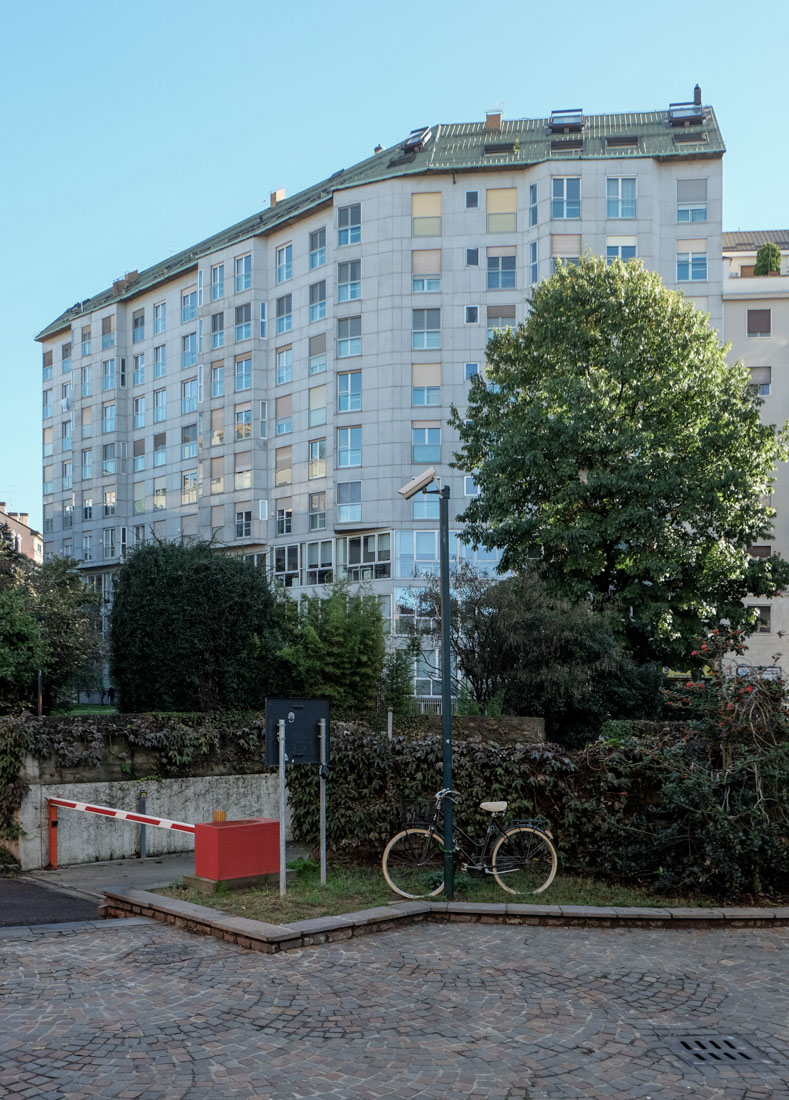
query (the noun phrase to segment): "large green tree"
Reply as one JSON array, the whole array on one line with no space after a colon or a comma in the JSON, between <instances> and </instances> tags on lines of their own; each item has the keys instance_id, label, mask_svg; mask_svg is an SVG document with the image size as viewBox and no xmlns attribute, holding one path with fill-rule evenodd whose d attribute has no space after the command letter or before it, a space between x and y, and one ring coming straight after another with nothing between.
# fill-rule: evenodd
<instances>
[{"instance_id":1,"label":"large green tree","mask_svg":"<svg viewBox=\"0 0 789 1100\"><path fill-rule=\"evenodd\" d=\"M120 569L111 616L111 673L122 711L169 710L206 711L224 708L261 707L266 695L280 690L278 652L281 644L279 602L264 573L240 557L221 553L206 544L183 545L179 543L154 542L135 550Z\"/></svg>"},{"instance_id":2,"label":"large green tree","mask_svg":"<svg viewBox=\"0 0 789 1100\"><path fill-rule=\"evenodd\" d=\"M614 608L630 643L644 659L652 655L668 663L685 660L703 626L724 619L747 628L753 619L741 601L746 595L773 596L787 580L787 565L778 558L753 560L747 548L771 536L774 512L766 503L777 462L786 458L786 430L762 423L745 367L731 364L703 314L635 260L625 264L587 257L577 265L562 266L532 292L530 316L518 329L497 333L488 345L488 386L475 381L464 416L453 410L452 420L462 440L455 464L474 475L480 490L463 515L471 541L503 549L502 568L524 570L537 559L549 584L574 602L590 598L593 606Z\"/></svg>"},{"instance_id":3,"label":"large green tree","mask_svg":"<svg viewBox=\"0 0 789 1100\"><path fill-rule=\"evenodd\" d=\"M75 559L53 557L33 571L32 582L35 592L35 613L40 624L45 653L42 669L43 702L46 711L69 704L78 690L94 690L100 686L104 651L101 632L100 595L85 585Z\"/></svg>"}]
</instances>

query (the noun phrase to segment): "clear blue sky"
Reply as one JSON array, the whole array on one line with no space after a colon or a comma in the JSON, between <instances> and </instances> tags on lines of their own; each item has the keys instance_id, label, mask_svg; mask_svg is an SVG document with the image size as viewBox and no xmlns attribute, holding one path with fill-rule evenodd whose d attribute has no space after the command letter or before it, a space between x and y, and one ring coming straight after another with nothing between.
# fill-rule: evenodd
<instances>
[{"instance_id":1,"label":"clear blue sky","mask_svg":"<svg viewBox=\"0 0 789 1100\"><path fill-rule=\"evenodd\" d=\"M291 194L369 155L377 143L392 145L418 125L481 119L488 107L501 103L508 117L541 117L558 108L579 107L591 113L654 110L691 97L695 82L716 111L726 143L724 230L789 227L789 147L780 125L786 97L783 54L789 37L789 4L784 0L703 0L661 3L567 0L558 4L503 0L494 5L468 0L402 0L394 5L352 0L333 5L317 0L137 0L128 6L99 0L29 0L4 6L0 56L3 170L0 210L3 256L0 292L4 313L0 366L3 430L0 434L0 498L41 526L41 355L33 335L70 305L107 287L129 269L142 269L262 208L277 186Z\"/></svg>"}]
</instances>

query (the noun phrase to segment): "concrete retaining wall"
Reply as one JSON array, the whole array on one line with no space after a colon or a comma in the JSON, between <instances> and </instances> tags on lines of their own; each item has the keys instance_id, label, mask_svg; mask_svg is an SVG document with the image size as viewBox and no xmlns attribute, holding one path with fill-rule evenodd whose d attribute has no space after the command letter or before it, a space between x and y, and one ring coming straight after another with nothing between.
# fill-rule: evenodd
<instances>
[{"instance_id":1,"label":"concrete retaining wall","mask_svg":"<svg viewBox=\"0 0 789 1100\"><path fill-rule=\"evenodd\" d=\"M192 824L212 820L214 810L225 809L228 820L255 817L279 818L279 782L277 774L222 775L154 780L70 782L41 777L37 760L27 757L23 774L30 787L18 816L24 834L16 840L4 844L20 863L22 870L31 870L49 866L49 853L47 797L58 797L136 812L138 792L145 790L147 794L146 812L152 816L164 817ZM139 848L139 826L125 821L112 819L60 807L58 815L58 863L64 865L118 859L137 855ZM194 835L147 826L146 843L148 855L192 850L194 846ZM286 837L290 836L289 813L286 817Z\"/></svg>"}]
</instances>

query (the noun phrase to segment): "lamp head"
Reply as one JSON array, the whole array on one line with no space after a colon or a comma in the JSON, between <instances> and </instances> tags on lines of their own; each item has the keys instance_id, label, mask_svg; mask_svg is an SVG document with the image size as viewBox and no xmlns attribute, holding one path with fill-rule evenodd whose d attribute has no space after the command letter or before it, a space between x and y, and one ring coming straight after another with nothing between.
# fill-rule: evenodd
<instances>
[{"instance_id":1,"label":"lamp head","mask_svg":"<svg viewBox=\"0 0 789 1100\"><path fill-rule=\"evenodd\" d=\"M424 491L436 478L436 468L430 467L415 477L408 483L398 490L399 494L403 496L404 499L409 500L420 491Z\"/></svg>"}]
</instances>

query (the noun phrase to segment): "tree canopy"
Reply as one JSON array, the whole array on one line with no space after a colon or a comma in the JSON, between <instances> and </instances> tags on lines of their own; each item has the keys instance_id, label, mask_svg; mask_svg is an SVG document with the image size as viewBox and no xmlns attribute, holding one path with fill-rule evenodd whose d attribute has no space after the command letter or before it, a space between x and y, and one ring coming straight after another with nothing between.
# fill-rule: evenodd
<instances>
[{"instance_id":1,"label":"tree canopy","mask_svg":"<svg viewBox=\"0 0 789 1100\"><path fill-rule=\"evenodd\" d=\"M464 416L453 410L452 421L462 439L455 465L473 474L480 491L462 515L471 542L502 549L502 569L524 571L537 560L548 584L574 602L590 599L594 608L612 607L640 660L655 657L667 663L684 660L705 624L726 620L746 628L754 617L740 602L746 595L774 596L789 577L789 567L779 558L753 559L748 547L771 536L774 512L767 503L776 463L787 456L785 429L763 424L746 368L727 364L724 349L702 313L635 260L625 264L585 256L578 265L563 266L533 291L529 319L517 329L496 333L488 346L487 385L475 379Z\"/></svg>"},{"instance_id":2,"label":"tree canopy","mask_svg":"<svg viewBox=\"0 0 789 1100\"><path fill-rule=\"evenodd\" d=\"M781 251L777 244L773 242L767 242L759 248L754 269L754 275L759 276L764 276L771 272L780 272L781 264Z\"/></svg>"}]
</instances>

